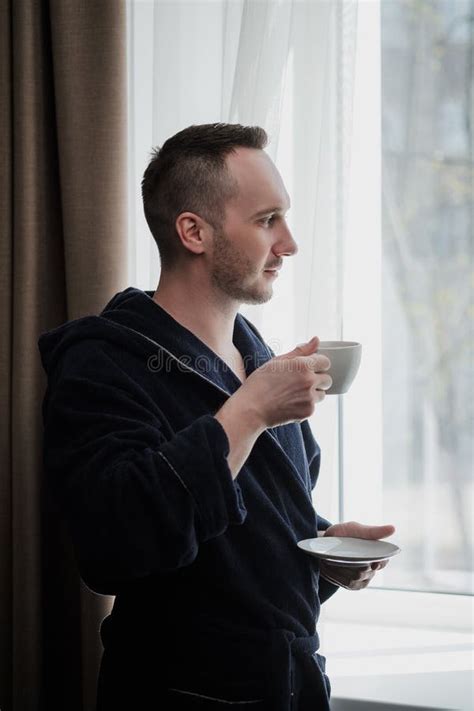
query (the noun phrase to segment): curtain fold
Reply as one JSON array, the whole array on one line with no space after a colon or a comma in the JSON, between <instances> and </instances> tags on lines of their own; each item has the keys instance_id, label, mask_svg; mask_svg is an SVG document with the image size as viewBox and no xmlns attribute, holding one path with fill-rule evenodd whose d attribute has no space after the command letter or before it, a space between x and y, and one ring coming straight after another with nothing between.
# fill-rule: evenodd
<instances>
[{"instance_id":1,"label":"curtain fold","mask_svg":"<svg viewBox=\"0 0 474 711\"><path fill-rule=\"evenodd\" d=\"M0 396L3 408L0 429L0 701L2 711L64 710L92 711L101 649L98 626L110 608L111 599L93 594L80 582L70 541L44 486L42 467L42 430L41 405L46 383L37 346L39 334L71 319L97 312L114 293L127 285L126 144L127 140L126 9L124 0L49 0L0 0L0 147L0 205L1 225L0 262L0 316L3 332L0 341Z\"/></svg>"}]
</instances>

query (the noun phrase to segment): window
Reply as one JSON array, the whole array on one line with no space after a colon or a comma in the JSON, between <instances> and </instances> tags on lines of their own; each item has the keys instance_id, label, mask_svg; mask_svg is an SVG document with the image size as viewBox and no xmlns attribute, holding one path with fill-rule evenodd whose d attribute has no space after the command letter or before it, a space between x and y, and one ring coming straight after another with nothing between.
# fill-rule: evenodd
<instances>
[{"instance_id":1,"label":"window","mask_svg":"<svg viewBox=\"0 0 474 711\"><path fill-rule=\"evenodd\" d=\"M366 340L371 364L354 384L352 396L343 402L343 518L395 523L402 554L392 560L381 578L384 588L471 594L473 577L472 512L473 333L472 329L473 203L472 49L474 2L381 2L379 52L374 46L371 57L380 55L380 71L370 60L370 49L359 46L358 60L367 66L356 70L355 124L351 223L349 227L346 267L344 328ZM380 91L381 121L372 124ZM356 272L363 272L366 287L361 294Z\"/></svg>"},{"instance_id":2,"label":"window","mask_svg":"<svg viewBox=\"0 0 474 711\"><path fill-rule=\"evenodd\" d=\"M279 278L275 298L261 309L241 309L263 332L276 352L283 352L314 333L323 339L345 338L363 343L362 367L349 393L341 398L328 396L311 421L324 453L315 505L327 518L397 525L394 539L403 550L376 579L375 588L465 594L472 592L472 417L474 396L472 384L472 197L473 177L472 74L473 0L399 0L395 2L359 2L359 34L354 34L351 16L356 3L293 3L278 11L292 13L287 55L281 65L281 102L272 103L272 112L280 112L277 162L293 201L289 222L300 243L299 266L290 261ZM129 2L130 148L130 282L141 288L154 289L158 279L157 251L143 217L139 186L151 146L183 126L162 127L173 104L160 98L174 86L171 80L158 90L153 68L165 66L153 30L157 26L165 37L178 20L190 32L199 18L187 15L189 8L206 10L201 29L213 58L209 82L187 81L200 88L191 104L177 102L180 122L186 109L193 112L189 123L228 119L216 113L222 86L222 106L227 105L234 66L219 74L223 48L234 57L239 42L240 3L157 3ZM342 154L350 144L349 206L344 245L332 244L342 235L327 207L341 198L341 170L331 167L342 144ZM352 129L339 111L352 105L351 71L355 77ZM235 14L223 38L218 34L230 12ZM357 43L355 66L348 45ZM325 42L328 36L341 38L346 44ZM339 126L337 146L332 126ZM337 23L348 23L338 35ZM332 106L324 116L320 107Z\"/></svg>"}]
</instances>

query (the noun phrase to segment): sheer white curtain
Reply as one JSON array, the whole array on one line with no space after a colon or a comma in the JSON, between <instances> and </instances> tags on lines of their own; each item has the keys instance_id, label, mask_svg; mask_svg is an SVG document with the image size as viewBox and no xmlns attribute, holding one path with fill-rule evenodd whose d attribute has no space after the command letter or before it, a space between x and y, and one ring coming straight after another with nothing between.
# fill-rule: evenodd
<instances>
[{"instance_id":1,"label":"sheer white curtain","mask_svg":"<svg viewBox=\"0 0 474 711\"><path fill-rule=\"evenodd\" d=\"M274 288L274 297L267 305L242 307L242 312L252 320L276 352L281 354L315 334L323 340L345 337L356 339L357 334L342 333L344 251L347 217L357 19L357 3L349 0L278 0L148 1L129 2L130 96L130 283L144 289L154 289L158 283L159 265L157 250L143 217L139 185L152 146L162 145L166 138L189 125L219 121L263 126L271 138L267 150L281 172L293 203L287 219L300 248L297 255L287 259ZM314 417L313 428L324 451L325 475L318 486L317 509L334 520L338 518L339 419L338 398L329 396Z\"/></svg>"}]
</instances>

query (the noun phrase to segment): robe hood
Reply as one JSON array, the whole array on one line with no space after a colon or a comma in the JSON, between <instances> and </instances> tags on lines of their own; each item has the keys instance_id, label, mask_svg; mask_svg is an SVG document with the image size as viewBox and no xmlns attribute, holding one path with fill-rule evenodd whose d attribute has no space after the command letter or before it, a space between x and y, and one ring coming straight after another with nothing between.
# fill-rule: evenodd
<instances>
[{"instance_id":1,"label":"robe hood","mask_svg":"<svg viewBox=\"0 0 474 711\"><path fill-rule=\"evenodd\" d=\"M155 370L159 367L169 367L172 361L184 371L194 372L197 376L205 379L228 394L232 394L242 383L221 358L194 334L179 323L152 299L154 291L143 291L135 287L129 287L114 296L106 305L100 314L87 316L70 321L42 334L38 341L43 367L49 378L53 376L65 352L80 341L91 340L109 341L126 350L137 352L145 352L149 355L148 367ZM273 353L255 327L242 314L237 314L234 327L233 342L242 354L248 375L273 357ZM154 347L154 360L150 352L150 346Z\"/></svg>"}]
</instances>

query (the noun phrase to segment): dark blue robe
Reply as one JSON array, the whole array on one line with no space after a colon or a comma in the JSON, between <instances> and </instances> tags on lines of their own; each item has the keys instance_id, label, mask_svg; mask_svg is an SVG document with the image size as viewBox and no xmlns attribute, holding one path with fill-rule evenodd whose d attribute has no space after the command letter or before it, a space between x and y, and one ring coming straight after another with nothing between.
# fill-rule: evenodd
<instances>
[{"instance_id":1,"label":"dark blue robe","mask_svg":"<svg viewBox=\"0 0 474 711\"><path fill-rule=\"evenodd\" d=\"M98 709L172 709L175 698L239 701L264 699L269 711L329 709L329 685L316 629L321 604L338 588L319 577L318 560L297 548L297 541L315 536L330 523L316 514L310 497L320 469L320 450L306 421L268 429L259 437L238 476L233 481L226 459L230 447L224 429L213 416L242 382L214 352L152 300L153 293L130 287L117 294L99 315L72 320L40 336L39 346L49 385L43 402L45 475L68 525L82 578L94 592L116 595L113 611L102 623L101 636L105 648L100 675ZM247 375L274 356L254 326L240 314L236 316L233 341L245 360ZM212 708L226 708L230 705L213 702Z\"/></svg>"}]
</instances>

